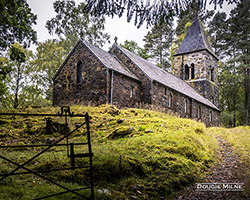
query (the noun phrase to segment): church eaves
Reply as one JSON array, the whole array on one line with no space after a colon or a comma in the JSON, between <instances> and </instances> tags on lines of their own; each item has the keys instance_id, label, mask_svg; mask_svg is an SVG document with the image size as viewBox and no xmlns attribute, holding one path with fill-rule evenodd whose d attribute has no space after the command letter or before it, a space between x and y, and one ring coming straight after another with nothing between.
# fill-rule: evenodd
<instances>
[{"instance_id":1,"label":"church eaves","mask_svg":"<svg viewBox=\"0 0 250 200\"><path fill-rule=\"evenodd\" d=\"M199 51L206 50L211 54L217 59L218 59L214 53L214 52L209 41L205 32L197 16L195 18L187 33L174 56L179 55L194 52Z\"/></svg>"}]
</instances>

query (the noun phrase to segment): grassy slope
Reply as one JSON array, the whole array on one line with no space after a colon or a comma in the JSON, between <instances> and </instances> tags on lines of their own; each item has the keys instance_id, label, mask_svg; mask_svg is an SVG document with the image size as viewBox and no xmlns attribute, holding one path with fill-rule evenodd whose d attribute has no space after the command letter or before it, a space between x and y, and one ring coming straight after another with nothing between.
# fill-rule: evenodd
<instances>
[{"instance_id":1,"label":"grassy slope","mask_svg":"<svg viewBox=\"0 0 250 200\"><path fill-rule=\"evenodd\" d=\"M92 144L94 155L94 176L95 192L97 199L127 199L131 196L136 196L140 199L159 199L159 197L170 197L174 191L192 182L197 181L205 174L206 169L213 161L213 155L217 147L216 141L212 136L211 131L207 131L204 125L188 119L182 119L155 111L139 109L126 109L119 111L114 106L89 107L73 106L70 110L76 113L88 112L92 118L91 125ZM27 143L42 143L61 136L55 132L51 135L47 135L45 131L45 122L42 118L34 117L30 118L18 117L0 117L0 145ZM48 183L42 179L33 175L21 175L6 179L0 183L3 192L0 193L0 199L29 199L48 194L53 191L63 191ZM33 161L28 165L32 169L39 169L69 167L71 162L66 156L65 148L56 148ZM88 170L68 170L55 173L45 174L55 180L59 180L62 184L72 188L77 188L85 183L88 178ZM22 163L34 154L39 152L39 148L31 148L24 150L20 149L12 150L1 150L1 154L10 157L14 158L17 162ZM56 113L61 109L57 108L44 108L36 110L32 109L19 110L19 112L40 113ZM86 142L85 129L81 129L70 138L70 142ZM0 174L9 171L15 167L14 166L0 159ZM83 121L80 118L69 119L71 129ZM78 199L73 195L69 194L53 198L56 199ZM77 165L82 165L87 164L87 159L77 158ZM109 194L101 194L96 190L105 188L111 193ZM84 147L77 147L76 152L83 151ZM117 123L117 119L126 119L121 123ZM140 184L139 188L133 187ZM64 119L58 119L62 123ZM52 121L57 121L53 117Z\"/></svg>"}]
</instances>

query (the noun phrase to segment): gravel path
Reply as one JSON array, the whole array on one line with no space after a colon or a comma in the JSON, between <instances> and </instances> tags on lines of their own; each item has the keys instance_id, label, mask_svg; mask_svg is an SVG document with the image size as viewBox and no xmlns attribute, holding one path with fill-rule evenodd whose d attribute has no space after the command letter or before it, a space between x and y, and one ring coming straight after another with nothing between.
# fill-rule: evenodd
<instances>
[{"instance_id":1,"label":"gravel path","mask_svg":"<svg viewBox=\"0 0 250 200\"><path fill-rule=\"evenodd\" d=\"M220 137L216 137L217 140L220 147L219 151L216 155L216 160L220 161L211 169L211 175L207 176L201 183L242 183L242 178L241 174L240 169L241 164L238 157L234 152L232 148L225 142L225 140ZM250 197L245 196L244 192L234 191L196 191L197 187L197 184L193 184L178 193L175 200L180 200L184 199L189 200L211 200L209 199L224 200L226 199L231 200L235 199L238 200L243 200L245 199L250 200ZM243 184L243 188L248 186Z\"/></svg>"}]
</instances>

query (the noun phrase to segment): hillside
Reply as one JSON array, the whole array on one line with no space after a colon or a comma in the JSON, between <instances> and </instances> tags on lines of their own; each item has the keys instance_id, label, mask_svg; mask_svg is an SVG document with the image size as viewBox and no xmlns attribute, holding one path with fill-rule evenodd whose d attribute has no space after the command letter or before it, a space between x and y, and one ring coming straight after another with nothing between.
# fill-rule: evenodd
<instances>
[{"instance_id":1,"label":"hillside","mask_svg":"<svg viewBox=\"0 0 250 200\"><path fill-rule=\"evenodd\" d=\"M127 109L119 110L113 106L104 105L97 107L89 107L75 106L71 107L71 111L78 114L88 112L91 117L91 125L90 123L92 146L94 155L93 159L95 194L96 199L167 199L173 197L176 191L192 183L197 182L207 175L210 166L215 162L214 155L218 147L212 131L208 131L204 125L188 119L182 119L166 114L155 111L142 109ZM49 141L54 141L63 136L54 130L49 136L46 132L44 117L0 116L0 145L33 144L43 144ZM9 177L0 183L3 192L0 193L0 199L29 199L63 190L34 175L19 175L13 177ZM29 164L30 169L62 168L70 165L70 160L66 155L66 149L62 147L54 148ZM46 173L46 175L73 189L80 187L89 179L87 170L77 169ZM22 163L36 153L42 150L38 148L18 149L1 149L1 154L14 159L17 163ZM14 111L25 113L58 113L61 108L41 108L37 109L27 108ZM86 131L83 127L70 138L68 142L86 142ZM0 173L10 172L16 166L0 159ZM68 120L71 130L83 122L81 118L72 118ZM77 195L65 194L51 199L78 199ZM88 162L85 158L77 158L76 165L83 165ZM62 123L64 119L52 117L52 121ZM81 152L85 149L79 146L76 151ZM4 112L15 112L12 110L4 110Z\"/></svg>"}]
</instances>

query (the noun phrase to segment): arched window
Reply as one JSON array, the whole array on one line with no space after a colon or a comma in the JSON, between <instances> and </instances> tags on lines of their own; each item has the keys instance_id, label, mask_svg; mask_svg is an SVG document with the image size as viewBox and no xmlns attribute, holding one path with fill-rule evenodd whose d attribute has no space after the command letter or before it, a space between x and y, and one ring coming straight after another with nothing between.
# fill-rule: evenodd
<instances>
[{"instance_id":1,"label":"arched window","mask_svg":"<svg viewBox=\"0 0 250 200\"><path fill-rule=\"evenodd\" d=\"M211 100L214 105L214 97L213 95Z\"/></svg>"},{"instance_id":2,"label":"arched window","mask_svg":"<svg viewBox=\"0 0 250 200\"><path fill-rule=\"evenodd\" d=\"M198 118L201 118L201 108L202 107L198 106Z\"/></svg>"},{"instance_id":3,"label":"arched window","mask_svg":"<svg viewBox=\"0 0 250 200\"><path fill-rule=\"evenodd\" d=\"M185 65L185 73L184 80L188 80L189 78L189 69L188 65Z\"/></svg>"},{"instance_id":4,"label":"arched window","mask_svg":"<svg viewBox=\"0 0 250 200\"><path fill-rule=\"evenodd\" d=\"M194 64L192 62L190 72L190 79L194 79L195 77L194 68Z\"/></svg>"},{"instance_id":5,"label":"arched window","mask_svg":"<svg viewBox=\"0 0 250 200\"><path fill-rule=\"evenodd\" d=\"M210 79L213 83L214 81L214 67L210 66Z\"/></svg>"},{"instance_id":6,"label":"arched window","mask_svg":"<svg viewBox=\"0 0 250 200\"><path fill-rule=\"evenodd\" d=\"M77 64L77 84L81 84L82 82L82 77L83 65L82 61L79 61Z\"/></svg>"},{"instance_id":7,"label":"arched window","mask_svg":"<svg viewBox=\"0 0 250 200\"><path fill-rule=\"evenodd\" d=\"M169 98L169 107L171 107L173 103L173 97L172 93L170 93Z\"/></svg>"},{"instance_id":8,"label":"arched window","mask_svg":"<svg viewBox=\"0 0 250 200\"><path fill-rule=\"evenodd\" d=\"M209 114L209 122L212 122L212 111L210 111Z\"/></svg>"},{"instance_id":9,"label":"arched window","mask_svg":"<svg viewBox=\"0 0 250 200\"><path fill-rule=\"evenodd\" d=\"M130 98L134 97L133 96L133 86L131 86L130 91Z\"/></svg>"},{"instance_id":10,"label":"arched window","mask_svg":"<svg viewBox=\"0 0 250 200\"><path fill-rule=\"evenodd\" d=\"M167 88L163 89L166 91L164 91L166 96L167 92Z\"/></svg>"},{"instance_id":11,"label":"arched window","mask_svg":"<svg viewBox=\"0 0 250 200\"><path fill-rule=\"evenodd\" d=\"M187 113L188 107L188 103L186 99L185 98L184 105L184 112Z\"/></svg>"}]
</instances>

